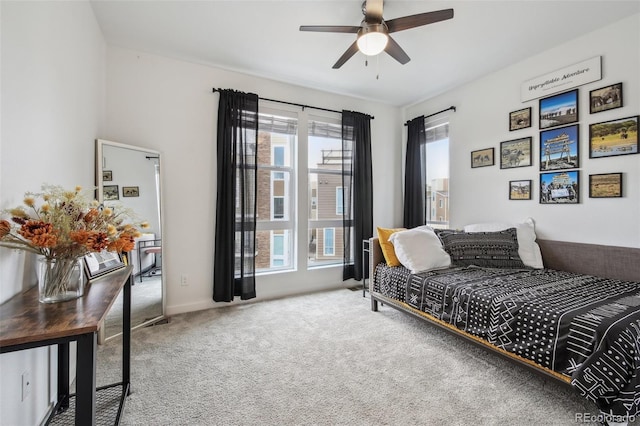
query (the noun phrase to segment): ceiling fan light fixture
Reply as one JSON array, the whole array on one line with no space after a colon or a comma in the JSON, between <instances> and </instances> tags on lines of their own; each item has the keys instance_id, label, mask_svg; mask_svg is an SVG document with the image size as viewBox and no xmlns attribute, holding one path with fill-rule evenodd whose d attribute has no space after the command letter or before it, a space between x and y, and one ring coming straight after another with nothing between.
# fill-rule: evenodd
<instances>
[{"instance_id":1,"label":"ceiling fan light fixture","mask_svg":"<svg viewBox=\"0 0 640 426\"><path fill-rule=\"evenodd\" d=\"M386 48L388 41L388 36L383 25L379 24L374 25L363 26L358 34L357 43L358 49L364 54L368 56L374 56L380 54Z\"/></svg>"}]
</instances>

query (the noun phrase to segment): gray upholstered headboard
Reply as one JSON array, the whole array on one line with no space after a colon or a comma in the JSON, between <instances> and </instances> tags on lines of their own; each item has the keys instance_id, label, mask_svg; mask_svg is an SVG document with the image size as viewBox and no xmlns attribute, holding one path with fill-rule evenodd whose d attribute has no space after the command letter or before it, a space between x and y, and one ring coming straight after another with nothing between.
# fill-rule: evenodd
<instances>
[{"instance_id":1,"label":"gray upholstered headboard","mask_svg":"<svg viewBox=\"0 0 640 426\"><path fill-rule=\"evenodd\" d=\"M537 242L540 247L545 267L553 269L606 277L616 279L640 282L640 248L634 248L581 243L577 243L538 239ZM378 238L370 238L369 268L371 273L377 264L384 261Z\"/></svg>"},{"instance_id":2,"label":"gray upholstered headboard","mask_svg":"<svg viewBox=\"0 0 640 426\"><path fill-rule=\"evenodd\" d=\"M545 267L547 268L607 277L616 279L640 282L640 248L635 248L577 243L538 239L537 242L540 247Z\"/></svg>"}]
</instances>

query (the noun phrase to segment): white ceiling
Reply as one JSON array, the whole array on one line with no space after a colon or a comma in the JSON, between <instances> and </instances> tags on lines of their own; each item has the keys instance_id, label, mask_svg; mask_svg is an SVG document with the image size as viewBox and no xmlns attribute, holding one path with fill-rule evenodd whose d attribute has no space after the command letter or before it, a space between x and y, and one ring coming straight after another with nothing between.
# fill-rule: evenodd
<instances>
[{"instance_id":1,"label":"white ceiling","mask_svg":"<svg viewBox=\"0 0 640 426\"><path fill-rule=\"evenodd\" d=\"M436 95L635 13L640 13L640 0L612 1L545 1L402 1L388 0L384 2L384 18L388 20L403 16L449 8L454 8L454 19L391 34L412 59L402 66L385 53L371 58L365 67L365 56L359 52L338 70L331 67L356 38L354 34L299 32L299 25L360 25L362 0L321 1L313 0L274 1L270 0L247 1L243 0L159 1L90 0L108 44L245 73L313 88L401 106L409 105Z\"/></svg>"}]
</instances>

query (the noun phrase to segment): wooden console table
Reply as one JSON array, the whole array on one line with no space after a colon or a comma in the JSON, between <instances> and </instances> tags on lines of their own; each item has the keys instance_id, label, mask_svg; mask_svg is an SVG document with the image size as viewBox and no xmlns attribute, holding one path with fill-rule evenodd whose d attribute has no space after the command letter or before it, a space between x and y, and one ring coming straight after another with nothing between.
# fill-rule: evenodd
<instances>
[{"instance_id":1,"label":"wooden console table","mask_svg":"<svg viewBox=\"0 0 640 426\"><path fill-rule=\"evenodd\" d=\"M71 301L49 304L39 303L37 286L11 298L0 306L0 353L17 351L52 345L58 345L58 396L57 403L46 424L57 424L56 416L63 413L69 408L71 402L75 403L75 425L96 425L96 417L96 392L121 387L121 396L114 424L119 424L125 401L130 391L130 326L132 266L126 267L91 281L82 297ZM122 382L96 388L96 367L97 335L106 315L123 288ZM76 395L69 395L69 345L71 341L77 341ZM112 423L101 419L100 424Z\"/></svg>"}]
</instances>

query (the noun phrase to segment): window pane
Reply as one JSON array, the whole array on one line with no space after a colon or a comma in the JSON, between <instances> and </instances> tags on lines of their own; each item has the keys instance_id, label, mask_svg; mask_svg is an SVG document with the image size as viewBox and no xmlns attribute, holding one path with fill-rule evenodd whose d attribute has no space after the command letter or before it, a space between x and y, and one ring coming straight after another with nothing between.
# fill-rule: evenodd
<instances>
[{"instance_id":1,"label":"window pane","mask_svg":"<svg viewBox=\"0 0 640 426\"><path fill-rule=\"evenodd\" d=\"M439 228L446 228L449 224L449 140L448 136L449 126L448 121L441 121L437 122L425 123L426 127L426 189L427 193L425 199L427 203L426 210L427 214L426 223L431 226Z\"/></svg>"},{"instance_id":2,"label":"window pane","mask_svg":"<svg viewBox=\"0 0 640 426\"><path fill-rule=\"evenodd\" d=\"M285 164L285 147L283 146L274 146L273 151L274 149L274 162L273 160L274 165L280 166L284 166Z\"/></svg>"},{"instance_id":3,"label":"window pane","mask_svg":"<svg viewBox=\"0 0 640 426\"><path fill-rule=\"evenodd\" d=\"M344 183L342 173L343 149L342 142L342 127L339 121L314 119L309 122L308 147L308 194L309 228L308 267L342 264L344 251L343 242L343 228L342 219L344 208L352 208L345 206L344 202L349 200L348 194L343 194ZM350 153L345 157L350 158Z\"/></svg>"},{"instance_id":4,"label":"window pane","mask_svg":"<svg viewBox=\"0 0 640 426\"><path fill-rule=\"evenodd\" d=\"M293 268L295 264L293 259L295 235L294 221L289 219L295 217L296 205L295 194L293 190L293 184L295 177L295 170L294 151L297 144L297 119L294 114L282 113L264 113L259 113L258 154L257 218L256 248L256 272L264 272L271 271L275 268L285 270Z\"/></svg>"},{"instance_id":5,"label":"window pane","mask_svg":"<svg viewBox=\"0 0 640 426\"><path fill-rule=\"evenodd\" d=\"M284 198L282 197L274 197L273 200L273 218L276 219L284 219L285 216L284 211Z\"/></svg>"},{"instance_id":6,"label":"window pane","mask_svg":"<svg viewBox=\"0 0 640 426\"><path fill-rule=\"evenodd\" d=\"M335 230L332 228L324 228L324 240L323 251L325 256L330 256L334 255L335 251L334 242Z\"/></svg>"},{"instance_id":7,"label":"window pane","mask_svg":"<svg viewBox=\"0 0 640 426\"><path fill-rule=\"evenodd\" d=\"M274 235L273 238L273 254L279 256L285 255L284 254L284 235Z\"/></svg>"},{"instance_id":8,"label":"window pane","mask_svg":"<svg viewBox=\"0 0 640 426\"><path fill-rule=\"evenodd\" d=\"M256 272L267 272L272 271L274 267L278 267L284 270L291 269L293 266L291 233L288 231L257 231L256 236L256 255L255 259L256 265Z\"/></svg>"},{"instance_id":9,"label":"window pane","mask_svg":"<svg viewBox=\"0 0 640 426\"><path fill-rule=\"evenodd\" d=\"M343 198L343 187L337 187L336 190L336 215L342 215L344 214L343 203L344 199Z\"/></svg>"}]
</instances>

